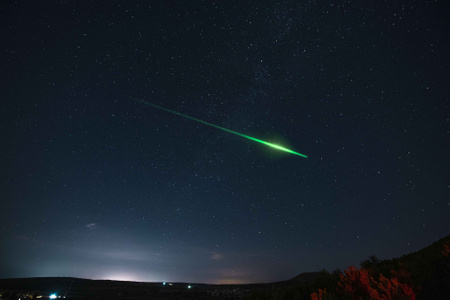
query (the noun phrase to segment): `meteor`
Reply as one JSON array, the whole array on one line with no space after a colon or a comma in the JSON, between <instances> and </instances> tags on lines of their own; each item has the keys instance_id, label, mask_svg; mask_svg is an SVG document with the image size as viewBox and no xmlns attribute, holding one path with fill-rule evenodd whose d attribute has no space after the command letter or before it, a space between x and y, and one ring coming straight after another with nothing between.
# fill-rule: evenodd
<instances>
[{"instance_id":1,"label":"meteor","mask_svg":"<svg viewBox=\"0 0 450 300\"><path fill-rule=\"evenodd\" d=\"M215 128L228 132L250 140L260 143L278 150L284 151L288 153L300 156L304 158L308 158L308 156L294 151L277 144L272 143L261 140L226 128L221 127L199 119L182 114L177 112L148 102L140 99L133 98L128 96L129 98L152 107L183 117Z\"/></svg>"}]
</instances>

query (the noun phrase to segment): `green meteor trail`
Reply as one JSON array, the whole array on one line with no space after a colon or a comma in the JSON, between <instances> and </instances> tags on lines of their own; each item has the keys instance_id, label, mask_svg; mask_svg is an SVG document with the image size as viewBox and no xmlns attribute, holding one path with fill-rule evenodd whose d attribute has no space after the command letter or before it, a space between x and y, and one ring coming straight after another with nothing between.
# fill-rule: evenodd
<instances>
[{"instance_id":1,"label":"green meteor trail","mask_svg":"<svg viewBox=\"0 0 450 300\"><path fill-rule=\"evenodd\" d=\"M286 148L282 146L251 137L226 128L221 127L196 118L185 115L168 109L139 99L133 98L128 96L129 98L137 101L144 104L169 112L194 121L210 126L227 132L240 136L259 143L269 146L273 148L293 154L300 156L304 158L308 158L309 157L305 155Z\"/></svg>"}]
</instances>

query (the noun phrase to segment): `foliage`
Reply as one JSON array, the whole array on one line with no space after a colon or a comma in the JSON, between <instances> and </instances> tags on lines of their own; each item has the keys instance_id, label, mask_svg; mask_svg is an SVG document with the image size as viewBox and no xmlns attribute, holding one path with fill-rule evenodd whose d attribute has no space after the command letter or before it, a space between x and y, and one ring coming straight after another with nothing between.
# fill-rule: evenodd
<instances>
[{"instance_id":1,"label":"foliage","mask_svg":"<svg viewBox=\"0 0 450 300\"><path fill-rule=\"evenodd\" d=\"M315 293L315 292L311 294L311 300L321 300L325 299L328 295L326 288L325 289L321 290L323 289L318 289L318 293Z\"/></svg>"},{"instance_id":2,"label":"foliage","mask_svg":"<svg viewBox=\"0 0 450 300\"><path fill-rule=\"evenodd\" d=\"M389 279L380 274L378 280L375 280L374 278L367 269L358 269L354 267L349 267L344 273L339 275L337 295L340 298L355 300L360 299L408 299L413 300L415 299L415 295L411 287L403 283L400 283L398 279L394 277ZM318 292L311 293L311 300L319 300L332 299L336 297L336 295L328 293L326 289L319 289Z\"/></svg>"},{"instance_id":3,"label":"foliage","mask_svg":"<svg viewBox=\"0 0 450 300\"><path fill-rule=\"evenodd\" d=\"M363 260L360 264L361 268L366 269L371 269L376 266L376 265L380 263L380 260L374 255L373 255L368 258L369 259Z\"/></svg>"},{"instance_id":4,"label":"foliage","mask_svg":"<svg viewBox=\"0 0 450 300\"><path fill-rule=\"evenodd\" d=\"M443 253L445 257L450 258L450 241L447 242L443 245L444 247Z\"/></svg>"},{"instance_id":5,"label":"foliage","mask_svg":"<svg viewBox=\"0 0 450 300\"><path fill-rule=\"evenodd\" d=\"M361 262L361 268L351 267L343 272L339 270L330 273L325 270L321 271L318 277L314 282L307 284L301 284L279 287L268 290L251 292L246 299L280 299L284 300L307 299L320 300L345 299L416 299L450 299L450 235L421 250L392 260L380 260L374 255Z\"/></svg>"},{"instance_id":6,"label":"foliage","mask_svg":"<svg viewBox=\"0 0 450 300\"><path fill-rule=\"evenodd\" d=\"M408 286L399 282L396 277L389 279L380 274L378 280L375 280L368 270L364 269L358 269L354 267L350 267L345 272L345 274L341 274L338 284L340 288L338 290L340 294L345 296L350 299L415 299L415 295L411 287Z\"/></svg>"}]
</instances>

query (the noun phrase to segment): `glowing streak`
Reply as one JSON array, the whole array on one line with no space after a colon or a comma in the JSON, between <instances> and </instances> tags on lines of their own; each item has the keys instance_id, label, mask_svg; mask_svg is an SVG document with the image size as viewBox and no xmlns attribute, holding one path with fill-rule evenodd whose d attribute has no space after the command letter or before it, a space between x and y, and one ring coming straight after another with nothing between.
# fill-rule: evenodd
<instances>
[{"instance_id":1,"label":"glowing streak","mask_svg":"<svg viewBox=\"0 0 450 300\"><path fill-rule=\"evenodd\" d=\"M251 137L226 128L221 127L196 118L185 115L165 108L142 100L130 97L129 98L137 101L144 104L169 112L180 116L206 125L225 131L245 138L271 147L280 150L293 154L306 158L308 158L309 157L305 155L286 148L282 146Z\"/></svg>"}]
</instances>

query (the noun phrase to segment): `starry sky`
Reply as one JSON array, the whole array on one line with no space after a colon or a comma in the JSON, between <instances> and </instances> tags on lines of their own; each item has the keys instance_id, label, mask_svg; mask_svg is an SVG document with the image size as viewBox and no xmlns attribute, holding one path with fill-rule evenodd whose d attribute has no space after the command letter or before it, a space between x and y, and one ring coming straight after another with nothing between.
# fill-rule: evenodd
<instances>
[{"instance_id":1,"label":"starry sky","mask_svg":"<svg viewBox=\"0 0 450 300\"><path fill-rule=\"evenodd\" d=\"M96 279L222 283L268 282L288 279L304 272L343 269L373 255L386 259L416 251L449 234L450 223L449 122L449 4L443 1L323 1L16 1L0 3L0 140L0 278L50 276L66 276ZM292 155L131 99L140 99L189 116L306 154L308 158Z\"/></svg>"}]
</instances>

